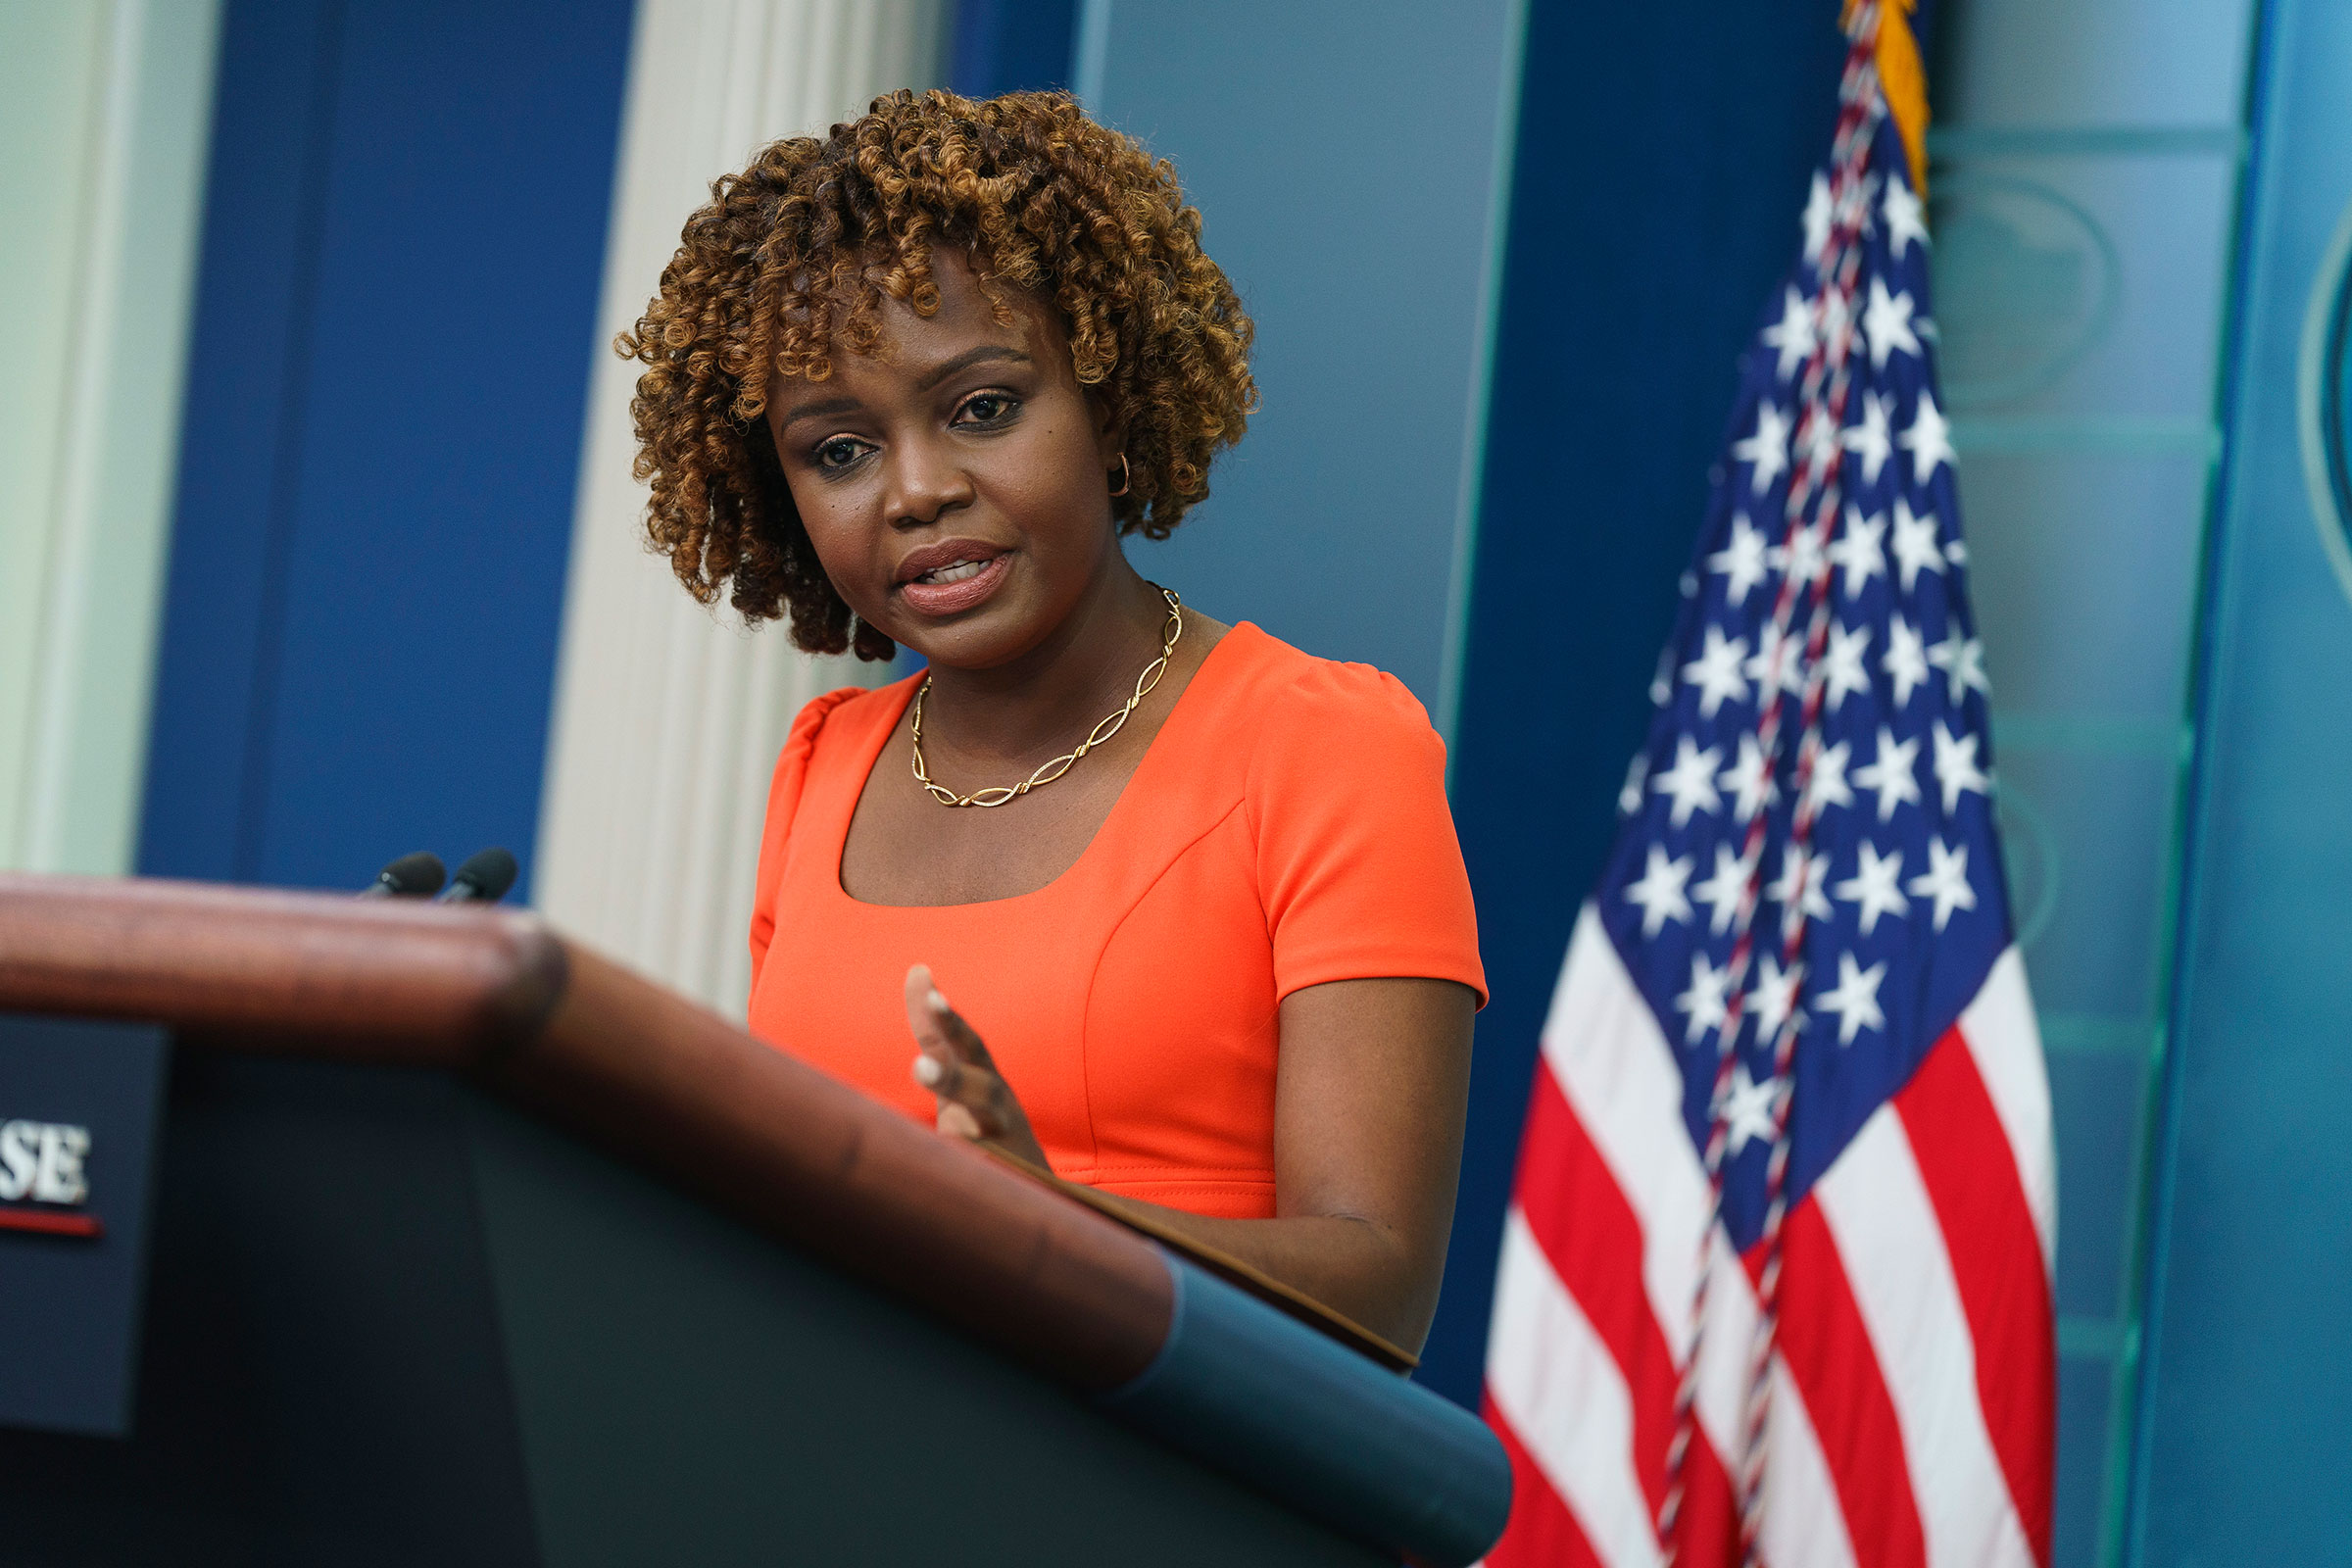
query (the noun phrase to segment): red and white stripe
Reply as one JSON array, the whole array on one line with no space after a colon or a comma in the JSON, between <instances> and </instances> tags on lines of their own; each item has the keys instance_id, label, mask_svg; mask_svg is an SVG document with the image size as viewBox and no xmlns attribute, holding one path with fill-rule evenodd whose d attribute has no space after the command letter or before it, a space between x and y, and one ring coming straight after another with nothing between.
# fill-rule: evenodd
<instances>
[{"instance_id":1,"label":"red and white stripe","mask_svg":"<svg viewBox=\"0 0 2352 1568\"><path fill-rule=\"evenodd\" d=\"M2055 1187L2047 1087L2022 964L2012 949L1901 1093L1878 1111L1786 1220L1780 1332L1767 1438L1760 1556L1775 1568L2048 1568L2055 1374L2050 1287ZM1710 1200L1704 1171L1682 1117L1682 1077L1660 1029L1589 905L1581 914L1546 1024L1502 1253L1487 1370L1487 1412L1512 1456L1519 1484L1510 1527L1488 1560L1494 1568L1580 1563L1647 1568L1663 1559L1655 1524ZM1756 1312L1755 1258L1736 1258L1719 1228L1710 1243L1708 1309L1677 1554L1680 1564L1733 1564L1740 1553L1732 1486Z\"/></svg>"}]
</instances>

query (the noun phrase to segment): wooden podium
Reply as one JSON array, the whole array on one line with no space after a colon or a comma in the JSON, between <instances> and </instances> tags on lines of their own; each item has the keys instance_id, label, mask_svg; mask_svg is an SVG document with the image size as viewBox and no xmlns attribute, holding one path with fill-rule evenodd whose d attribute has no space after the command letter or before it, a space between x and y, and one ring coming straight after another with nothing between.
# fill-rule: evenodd
<instances>
[{"instance_id":1,"label":"wooden podium","mask_svg":"<svg viewBox=\"0 0 2352 1568\"><path fill-rule=\"evenodd\" d=\"M1510 1494L1505 1457L1477 1420L1380 1364L1377 1341L1219 1260L1186 1256L969 1148L940 1138L515 912L156 882L0 875L0 1014L151 1022L175 1034L153 1187L137 1392L126 1439L0 1430L0 1564L734 1564L821 1563L1226 1564L1470 1563L1499 1535ZM0 1232L0 1293L11 1248L69 1245Z\"/></svg>"}]
</instances>

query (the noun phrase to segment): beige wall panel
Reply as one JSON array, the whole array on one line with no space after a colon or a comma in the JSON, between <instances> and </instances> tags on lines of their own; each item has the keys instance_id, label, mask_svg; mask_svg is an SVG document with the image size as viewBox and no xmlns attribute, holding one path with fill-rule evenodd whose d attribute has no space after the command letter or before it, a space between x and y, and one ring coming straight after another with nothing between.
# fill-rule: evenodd
<instances>
[{"instance_id":1,"label":"beige wall panel","mask_svg":"<svg viewBox=\"0 0 2352 1568\"><path fill-rule=\"evenodd\" d=\"M21 331L0 395L0 864L105 873L128 870L135 849L211 116L219 0L0 5L0 296L15 302Z\"/></svg>"}]
</instances>

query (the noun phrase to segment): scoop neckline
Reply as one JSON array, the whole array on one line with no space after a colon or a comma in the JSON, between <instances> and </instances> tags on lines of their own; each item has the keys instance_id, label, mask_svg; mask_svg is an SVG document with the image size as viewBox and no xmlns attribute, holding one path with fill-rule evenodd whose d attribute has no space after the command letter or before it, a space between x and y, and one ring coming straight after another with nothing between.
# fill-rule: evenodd
<instances>
[{"instance_id":1,"label":"scoop neckline","mask_svg":"<svg viewBox=\"0 0 2352 1568\"><path fill-rule=\"evenodd\" d=\"M1162 754L1170 734L1199 705L1192 701L1215 669L1222 679L1220 657L1242 634L1264 635L1251 621L1236 622L1210 651L1177 698L1169 713L1111 807L1077 857L1055 876L1038 888L998 899L940 905L876 904L851 896L844 885L841 864L858 802L887 745L904 718L919 680L914 674L902 681L886 722L877 725L862 754L845 810L841 810L829 858L831 890L838 899L859 909L899 912L939 912L1001 909L1024 901L1039 899L1072 882L1096 856L1100 846L1123 820L1138 785Z\"/></svg>"}]
</instances>

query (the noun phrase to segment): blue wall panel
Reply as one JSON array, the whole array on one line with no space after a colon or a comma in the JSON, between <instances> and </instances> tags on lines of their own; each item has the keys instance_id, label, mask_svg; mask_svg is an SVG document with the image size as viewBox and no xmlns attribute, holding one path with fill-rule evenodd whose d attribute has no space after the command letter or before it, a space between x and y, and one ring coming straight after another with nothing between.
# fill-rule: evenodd
<instances>
[{"instance_id":1,"label":"blue wall panel","mask_svg":"<svg viewBox=\"0 0 2352 1568\"><path fill-rule=\"evenodd\" d=\"M2352 495L2313 493L2299 399L2309 306L2344 300L2352 239L2352 104L2341 88L2352 62L2352 13L2340 5L2276 0L2264 7L2225 476L2211 553L2199 740L2181 930L2180 992L2154 1210L2131 1560L2160 1565L2345 1561L2339 1500L2352 1494L2352 1420L2340 1392L2352 1383L2344 1305L2352 1297L2352 922L2344 914L2352 869L2352 575L2331 570L2328 536L2346 530ZM2328 375L2342 385L2341 341Z\"/></svg>"},{"instance_id":2,"label":"blue wall panel","mask_svg":"<svg viewBox=\"0 0 2352 1568\"><path fill-rule=\"evenodd\" d=\"M1071 64L1078 10L1077 0L958 0L954 6L954 26L949 74L952 90L970 97L985 98L1014 91L1067 89L1071 83Z\"/></svg>"},{"instance_id":3,"label":"blue wall panel","mask_svg":"<svg viewBox=\"0 0 2352 1568\"><path fill-rule=\"evenodd\" d=\"M1267 5L1250 0L1111 0L1096 115L1172 162L1204 221L1203 245L1228 273L1257 325L1254 368L1264 401L1244 441L1212 469L1212 494L1164 544L1130 541L1129 559L1208 614L1230 621L1247 618L1314 655L1373 663L1398 676L1436 715L1442 708L1449 590L1475 375L1499 109L1513 45L1510 0L1360 0L1356 5Z\"/></svg>"},{"instance_id":4,"label":"blue wall panel","mask_svg":"<svg viewBox=\"0 0 2352 1568\"><path fill-rule=\"evenodd\" d=\"M424 846L453 858L492 841L528 855L534 832L593 329L629 37L630 0L514 0L487 8L442 0L233 0L227 16L141 858L143 871L315 886L359 885L391 855Z\"/></svg>"},{"instance_id":5,"label":"blue wall panel","mask_svg":"<svg viewBox=\"0 0 2352 1568\"><path fill-rule=\"evenodd\" d=\"M138 866L150 874L223 879L250 875L260 800L247 786L254 754L269 730L264 671L275 666L278 571L287 518L286 460L300 436L291 391L303 357L318 223L318 195L325 173L337 16L321 4L240 4L225 13L172 532Z\"/></svg>"},{"instance_id":6,"label":"blue wall panel","mask_svg":"<svg viewBox=\"0 0 2352 1568\"><path fill-rule=\"evenodd\" d=\"M1807 180L1829 145L1843 47L1832 7L1805 0L1707 0L1665 27L1646 10L1536 0L1529 25L1463 681L1454 733L1453 804L1477 896L1493 1002L1479 1019L1468 1143L1444 1297L1420 1376L1465 1403L1477 1399L1500 1231L1541 1025L1578 906L1596 874L1615 825L1613 800L1647 719L1646 685L1668 629L1737 385L1737 359L1793 254Z\"/></svg>"}]
</instances>

